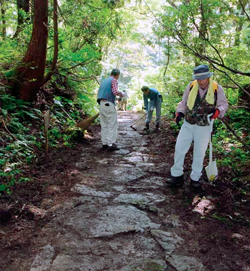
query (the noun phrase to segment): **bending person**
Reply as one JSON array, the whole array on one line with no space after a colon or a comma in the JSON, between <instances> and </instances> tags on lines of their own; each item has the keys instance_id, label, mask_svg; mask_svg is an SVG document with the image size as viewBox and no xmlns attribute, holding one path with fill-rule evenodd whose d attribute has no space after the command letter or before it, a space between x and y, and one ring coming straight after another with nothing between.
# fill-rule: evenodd
<instances>
[{"instance_id":1,"label":"bending person","mask_svg":"<svg viewBox=\"0 0 250 271\"><path fill-rule=\"evenodd\" d=\"M150 88L146 86L143 86L141 89L143 93L144 105L144 107L147 112L146 125L145 129L148 130L149 128L150 121L151 121L154 108L156 108L156 119L155 124L156 130L158 130L160 125L161 113L162 96L158 91L158 90L154 88ZM150 102L148 101L149 99L150 101Z\"/></svg>"}]
</instances>

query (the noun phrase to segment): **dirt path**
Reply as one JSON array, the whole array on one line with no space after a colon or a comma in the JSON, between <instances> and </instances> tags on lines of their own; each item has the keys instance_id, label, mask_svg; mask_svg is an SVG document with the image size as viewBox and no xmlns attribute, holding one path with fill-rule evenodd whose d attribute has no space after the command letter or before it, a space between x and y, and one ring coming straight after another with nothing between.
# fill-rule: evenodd
<instances>
[{"instance_id":1,"label":"dirt path","mask_svg":"<svg viewBox=\"0 0 250 271\"><path fill-rule=\"evenodd\" d=\"M173 160L175 136L167 131L149 135L142 135L129 127L138 116L129 112L119 112L119 134L118 145L122 147L120 151L113 152L101 151L100 140L89 140L90 144L84 145L74 150L61 152L61 160L50 158L57 165L49 178L46 169L46 163L42 164L44 172L37 177L42 188L43 200L32 198L32 202L19 222L20 228L16 239L12 238L12 243L5 246L1 255L6 257L0 270L11 271L95 271L99 270L122 271L200 271L211 270L222 271L233 270L250 271L250 262L249 227L241 223L234 223L234 218L222 221L211 216L209 212L215 212L218 202L222 204L215 194L211 193L211 188L199 194L191 192L187 183L181 188L169 188L164 184ZM6 229L3 225L0 229L0 235L15 234L13 228ZM17 221L11 223L16 227ZM38 184L34 188L35 195ZM28 214L33 214L29 220ZM7 255L11 255L12 261Z\"/></svg>"}]
</instances>

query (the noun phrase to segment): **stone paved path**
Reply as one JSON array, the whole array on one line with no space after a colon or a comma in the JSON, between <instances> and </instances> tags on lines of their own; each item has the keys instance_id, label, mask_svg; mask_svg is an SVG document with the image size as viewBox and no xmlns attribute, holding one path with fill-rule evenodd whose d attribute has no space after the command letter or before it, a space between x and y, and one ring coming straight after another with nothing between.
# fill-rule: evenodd
<instances>
[{"instance_id":1,"label":"stone paved path","mask_svg":"<svg viewBox=\"0 0 250 271\"><path fill-rule=\"evenodd\" d=\"M72 178L78 178L78 182L72 189L73 197L65 201L63 211L59 212L51 222L45 226L37 239L38 246L31 256L30 267L22 270L39 271L95 271L99 270L122 271L163 271L167 270L190 271L197 271L206 270L200 261L185 254L183 247L184 241L178 234L178 216L166 216L164 209L170 200L171 194L167 195L163 175L154 173L156 171L161 172L162 167L154 164L151 153L147 149L150 140L129 127L138 116L125 112L119 112L119 134L118 145L122 147L120 151L109 153L105 151L100 151L100 145L87 147L83 153L81 158L72 174ZM168 222L173 225L172 229L164 227Z\"/></svg>"}]
</instances>

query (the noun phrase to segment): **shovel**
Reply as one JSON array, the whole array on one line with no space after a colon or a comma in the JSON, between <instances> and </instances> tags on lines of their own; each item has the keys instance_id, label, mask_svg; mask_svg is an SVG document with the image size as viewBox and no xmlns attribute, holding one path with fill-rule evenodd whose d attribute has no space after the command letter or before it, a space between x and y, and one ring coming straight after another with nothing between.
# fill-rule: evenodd
<instances>
[{"instance_id":1,"label":"shovel","mask_svg":"<svg viewBox=\"0 0 250 271\"><path fill-rule=\"evenodd\" d=\"M216 161L212 161L212 135L214 119L210 120L210 114L208 117L208 121L210 125L210 129L209 146L209 163L207 167L205 169L208 180L211 182L215 181L218 176L218 171L216 163Z\"/></svg>"}]
</instances>

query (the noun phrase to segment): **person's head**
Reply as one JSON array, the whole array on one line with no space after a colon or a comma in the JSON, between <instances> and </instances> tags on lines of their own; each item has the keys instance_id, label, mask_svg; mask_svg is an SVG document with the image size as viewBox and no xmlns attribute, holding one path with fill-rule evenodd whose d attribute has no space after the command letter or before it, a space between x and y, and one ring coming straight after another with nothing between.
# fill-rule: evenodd
<instances>
[{"instance_id":1,"label":"person's head","mask_svg":"<svg viewBox=\"0 0 250 271\"><path fill-rule=\"evenodd\" d=\"M120 70L118 69L113 69L111 72L111 76L112 76L117 79L118 79L120 74Z\"/></svg>"},{"instance_id":2,"label":"person's head","mask_svg":"<svg viewBox=\"0 0 250 271\"><path fill-rule=\"evenodd\" d=\"M148 95L150 90L149 91L149 87L145 86L144 85L141 89L142 92L146 95Z\"/></svg>"},{"instance_id":3,"label":"person's head","mask_svg":"<svg viewBox=\"0 0 250 271\"><path fill-rule=\"evenodd\" d=\"M198 83L201 88L205 88L207 87L209 83L209 78L214 74L210 72L209 69L208 65L204 64L205 65L200 65L194 68L194 71L193 78L195 81L196 79Z\"/></svg>"}]
</instances>

